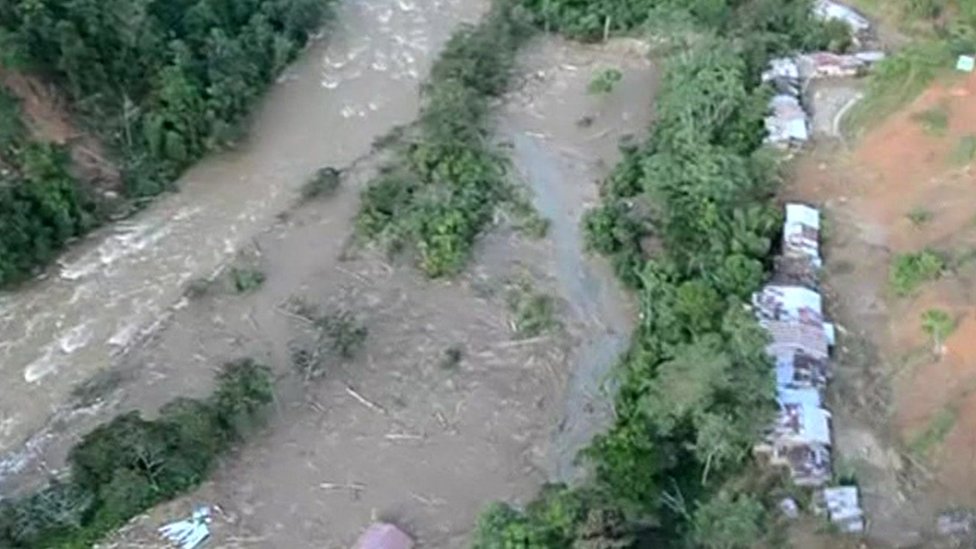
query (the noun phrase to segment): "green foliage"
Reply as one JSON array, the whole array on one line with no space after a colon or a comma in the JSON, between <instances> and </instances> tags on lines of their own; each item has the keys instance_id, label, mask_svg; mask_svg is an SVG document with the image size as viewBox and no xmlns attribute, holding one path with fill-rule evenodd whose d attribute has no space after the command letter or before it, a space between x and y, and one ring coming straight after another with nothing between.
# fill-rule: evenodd
<instances>
[{"instance_id":1,"label":"green foliage","mask_svg":"<svg viewBox=\"0 0 976 549\"><path fill-rule=\"evenodd\" d=\"M900 254L895 257L889 272L889 285L897 296L907 296L913 294L922 283L938 278L945 268L945 260L937 254L929 250L924 250L919 252L904 254Z\"/></svg>"},{"instance_id":2,"label":"green foliage","mask_svg":"<svg viewBox=\"0 0 976 549\"><path fill-rule=\"evenodd\" d=\"M479 517L472 545L473 549L623 549L635 546L635 534L618 508L607 507L602 499L584 491L569 489L563 485L546 485L539 496L523 510L518 510L506 504L500 503L491 504Z\"/></svg>"},{"instance_id":3,"label":"green foliage","mask_svg":"<svg viewBox=\"0 0 976 549\"><path fill-rule=\"evenodd\" d=\"M960 138L952 152L950 159L953 164L960 165L965 165L970 163L976 155L976 135L967 135Z\"/></svg>"},{"instance_id":4,"label":"green foliage","mask_svg":"<svg viewBox=\"0 0 976 549\"><path fill-rule=\"evenodd\" d=\"M254 425L272 399L270 370L247 359L225 366L218 378L218 389L208 400L177 399L164 406L155 420L146 420L136 412L130 412L96 428L71 449L68 460L72 472L67 480L53 481L39 491L0 503L0 546L14 548L75 548L90 547L107 533L156 503L175 497L202 482L212 470L219 455L243 433L241 424Z\"/></svg>"},{"instance_id":5,"label":"green foliage","mask_svg":"<svg viewBox=\"0 0 976 549\"><path fill-rule=\"evenodd\" d=\"M955 426L958 419L959 409L953 402L937 410L926 426L909 441L908 446L910 452L919 458L926 459L932 451L938 447Z\"/></svg>"},{"instance_id":6,"label":"green foliage","mask_svg":"<svg viewBox=\"0 0 976 549\"><path fill-rule=\"evenodd\" d=\"M921 323L923 331L932 338L935 346L938 349L946 337L952 333L956 327L956 321L948 312L938 309L931 309L924 312L921 317Z\"/></svg>"},{"instance_id":7,"label":"green foliage","mask_svg":"<svg viewBox=\"0 0 976 549\"><path fill-rule=\"evenodd\" d=\"M513 329L519 338L527 338L536 337L557 327L559 323L556 317L556 303L552 297L535 291L528 281L519 281L510 288L508 298L508 305L513 315L512 324Z\"/></svg>"},{"instance_id":8,"label":"green foliage","mask_svg":"<svg viewBox=\"0 0 976 549\"><path fill-rule=\"evenodd\" d=\"M757 500L747 495L733 496L725 492L720 493L698 507L694 514L693 522L694 526L693 537L698 546L710 549L744 549L755 546L756 541L762 538L761 518L764 512L762 504Z\"/></svg>"},{"instance_id":9,"label":"green foliage","mask_svg":"<svg viewBox=\"0 0 976 549\"><path fill-rule=\"evenodd\" d=\"M260 269L248 267L233 267L230 272L230 277L235 291L239 293L248 293L256 290L262 286L266 279L266 275Z\"/></svg>"},{"instance_id":10,"label":"green foliage","mask_svg":"<svg viewBox=\"0 0 976 549\"><path fill-rule=\"evenodd\" d=\"M337 310L316 320L316 324L328 339L332 350L342 358L350 360L363 347L369 330L355 314L347 310Z\"/></svg>"},{"instance_id":11,"label":"green foliage","mask_svg":"<svg viewBox=\"0 0 976 549\"><path fill-rule=\"evenodd\" d=\"M28 67L58 81L74 101L72 106L115 152L117 162L123 169L123 183L129 197L141 197L162 192L180 172L209 151L232 142L255 100L307 41L327 15L333 0L247 0L229 3L223 0L116 0L103 2L51 0L11 0L0 5L0 65ZM32 142L20 123L15 100L0 86L0 214L0 286L26 278L51 261L69 240L93 229L99 216L95 202L69 173L67 155L56 146Z\"/></svg>"},{"instance_id":12,"label":"green foliage","mask_svg":"<svg viewBox=\"0 0 976 549\"><path fill-rule=\"evenodd\" d=\"M914 226L919 227L926 224L931 221L934 215L932 211L920 206L916 206L906 216Z\"/></svg>"},{"instance_id":13,"label":"green foliage","mask_svg":"<svg viewBox=\"0 0 976 549\"><path fill-rule=\"evenodd\" d=\"M940 136L944 135L948 126L948 113L945 107L935 107L912 114L912 119L918 123L931 135Z\"/></svg>"},{"instance_id":14,"label":"green foliage","mask_svg":"<svg viewBox=\"0 0 976 549\"><path fill-rule=\"evenodd\" d=\"M516 51L530 34L512 0L498 0L491 11L478 26L464 28L453 35L432 70L430 78L424 87L424 101L415 136L399 149L394 160L363 194L357 222L362 237L386 243L392 252L407 249L417 255L420 268L430 277L448 276L460 272L469 257L476 237L491 220L495 208L515 194L505 178L506 164L502 157L487 141L486 131L491 101L505 91L510 79Z\"/></svg>"},{"instance_id":15,"label":"green foliage","mask_svg":"<svg viewBox=\"0 0 976 549\"><path fill-rule=\"evenodd\" d=\"M4 138L8 139L6 151L0 150L0 167L6 159L14 170L0 171L0 285L22 279L52 259L69 240L87 231L96 224L95 204L88 195L82 192L68 171L67 153L61 148L50 144L26 143L18 140L19 131L14 128L7 131Z\"/></svg>"},{"instance_id":16,"label":"green foliage","mask_svg":"<svg viewBox=\"0 0 976 549\"><path fill-rule=\"evenodd\" d=\"M602 70L595 75L587 87L590 94L607 94L611 93L618 82L622 80L623 74L619 69L613 68L608 68Z\"/></svg>"},{"instance_id":17,"label":"green foliage","mask_svg":"<svg viewBox=\"0 0 976 549\"><path fill-rule=\"evenodd\" d=\"M2 42L17 45L18 57L25 57L33 66L55 76L101 135L118 150L127 169L128 192L134 196L162 191L169 180L208 151L233 141L238 126L262 91L271 84L284 65L296 55L327 16L332 3L328 0L247 0L229 3L222 0L117 0L109 2L65 2L61 0L15 0L0 8L0 27L7 29Z\"/></svg>"},{"instance_id":18,"label":"green foliage","mask_svg":"<svg viewBox=\"0 0 976 549\"><path fill-rule=\"evenodd\" d=\"M233 439L239 438L263 422L265 409L274 399L272 379L270 370L251 359L243 359L226 365L218 377L219 386L212 398L216 418L225 435Z\"/></svg>"}]
</instances>

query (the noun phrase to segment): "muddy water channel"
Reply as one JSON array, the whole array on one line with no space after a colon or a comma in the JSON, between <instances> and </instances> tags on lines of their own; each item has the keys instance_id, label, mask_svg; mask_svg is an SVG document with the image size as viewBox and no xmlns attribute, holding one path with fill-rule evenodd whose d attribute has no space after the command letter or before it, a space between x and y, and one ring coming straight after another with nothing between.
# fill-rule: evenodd
<instances>
[{"instance_id":1,"label":"muddy water channel","mask_svg":"<svg viewBox=\"0 0 976 549\"><path fill-rule=\"evenodd\" d=\"M250 133L253 137L236 151L211 157L188 172L179 183L181 192L161 199L139 215L97 233L79 245L45 279L0 298L0 452L7 454L0 464L0 478L18 467L24 455L8 453L44 428L76 384L108 366L169 316L188 281L211 274L295 199L295 192L312 172L323 165L344 166L368 153L375 138L415 118L418 104L417 87L441 45L460 21L474 21L488 4L480 0L346 0L340 7L328 41L315 44L283 77L256 114Z\"/></svg>"},{"instance_id":2,"label":"muddy water channel","mask_svg":"<svg viewBox=\"0 0 976 549\"><path fill-rule=\"evenodd\" d=\"M552 437L550 476L562 481L571 481L581 473L574 463L576 454L599 432L605 429L612 418L610 370L627 345L633 325L633 311L628 298L604 262L587 257L581 223L583 212L598 202L598 183L604 179L619 159L618 143L627 136L641 137L649 125L656 74L640 43L623 40L600 46L585 46L552 39L536 42L524 55L526 81L521 89L513 94L500 124L502 137L510 142L514 164L534 194L534 206L550 223L548 235L553 247L552 277L576 324L583 327L567 367L569 375L562 420ZM609 94L588 94L588 83L600 71L610 68L621 70L625 77Z\"/></svg>"}]
</instances>

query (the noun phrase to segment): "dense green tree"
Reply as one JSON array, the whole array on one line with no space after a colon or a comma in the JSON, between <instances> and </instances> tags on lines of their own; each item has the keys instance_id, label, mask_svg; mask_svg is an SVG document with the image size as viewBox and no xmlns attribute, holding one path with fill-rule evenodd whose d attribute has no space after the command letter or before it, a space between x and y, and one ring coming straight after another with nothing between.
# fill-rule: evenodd
<instances>
[{"instance_id":1,"label":"dense green tree","mask_svg":"<svg viewBox=\"0 0 976 549\"><path fill-rule=\"evenodd\" d=\"M734 496L723 491L700 505L695 511L693 521L694 526L693 539L699 546L709 549L744 549L755 546L756 541L762 538L761 520L764 512L761 502L747 495Z\"/></svg>"}]
</instances>

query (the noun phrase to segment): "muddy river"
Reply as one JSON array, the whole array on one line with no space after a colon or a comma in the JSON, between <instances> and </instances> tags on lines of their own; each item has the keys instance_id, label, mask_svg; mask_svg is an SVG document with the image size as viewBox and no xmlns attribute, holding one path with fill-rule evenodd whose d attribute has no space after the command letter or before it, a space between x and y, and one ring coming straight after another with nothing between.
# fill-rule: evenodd
<instances>
[{"instance_id":1,"label":"muddy river","mask_svg":"<svg viewBox=\"0 0 976 549\"><path fill-rule=\"evenodd\" d=\"M374 139L415 118L418 106L417 86L443 42L461 21L475 21L488 3L481 0L353 0L342 3L327 42L318 42L283 76L253 120L251 139L234 151L209 158L189 171L179 182L180 192L160 199L137 216L96 233L75 248L43 280L0 298L0 453L20 446L48 423L73 386L112 364L116 358L161 324L179 303L186 282L212 273L295 199L296 191L312 171L324 165L345 166L369 152ZM18 453L0 461L0 476L17 469L24 456Z\"/></svg>"},{"instance_id":2,"label":"muddy river","mask_svg":"<svg viewBox=\"0 0 976 549\"><path fill-rule=\"evenodd\" d=\"M141 214L99 232L77 246L43 280L0 299L0 487L11 491L61 463L74 435L122 410L153 410L173 396L205 394L215 363L238 356L256 356L277 368L280 403L270 429L222 467L213 481L159 512L159 520L182 512L190 500L212 502L236 519L218 523L216 536L259 535L267 547L346 546L377 511L394 514L428 547L466 547L478 512L488 500L527 501L544 481L578 479L583 470L573 458L612 418L607 376L634 328L631 301L605 262L586 253L580 223L584 211L598 202L598 184L619 160L618 143L628 134L641 134L650 122L656 73L640 43L623 41L588 47L548 37L536 40L522 53L518 81L499 112L497 133L539 212L551 222L548 238L532 241L499 226L482 240L470 269L455 280L429 282L412 269L391 266L376 254L344 258L360 188L368 177L372 141L417 116L419 84L440 46L462 21L475 21L489 3L484 0L350 0L343 3L329 40L317 43L284 75L255 116L248 141L236 150L203 161L180 180L180 192L162 198ZM296 296L315 304L344 303L364 316L370 340L361 356L311 387L296 382L288 365L288 344L303 330L280 307ZM504 294L504 281L530 270L539 289L558 298L561 329L535 341L513 341ZM252 294L184 298L188 282L215 274L245 248L262 250L267 283ZM135 372L102 410L68 407L73 387L108 369ZM358 164L336 197L295 207L298 189L317 168ZM594 74L612 66L625 74L612 93L592 96L586 89ZM461 364L445 367L441 357L447 348L464 348ZM155 538L155 526L148 526L144 537Z\"/></svg>"}]
</instances>

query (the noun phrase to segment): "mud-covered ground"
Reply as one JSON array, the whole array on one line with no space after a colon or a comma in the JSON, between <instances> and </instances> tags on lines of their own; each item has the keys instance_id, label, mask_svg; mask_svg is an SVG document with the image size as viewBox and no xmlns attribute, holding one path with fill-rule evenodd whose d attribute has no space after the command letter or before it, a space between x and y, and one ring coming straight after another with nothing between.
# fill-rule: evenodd
<instances>
[{"instance_id":1,"label":"mud-covered ground","mask_svg":"<svg viewBox=\"0 0 976 549\"><path fill-rule=\"evenodd\" d=\"M215 504L214 547L348 547L364 526L377 517L393 520L416 536L422 547L466 547L479 511L491 500L526 501L547 481L572 480L581 472L572 457L610 418L604 387L608 371L628 341L633 319L626 295L604 262L587 257L579 225L583 212L598 200L598 185L619 158L618 141L627 134L643 134L650 120L656 73L639 44L622 41L600 46L580 46L542 37L525 49L515 88L499 111L498 142L512 154L515 176L530 190L538 210L551 221L549 236L536 240L514 231L504 214L478 245L473 264L457 280L427 281L405 258L390 259L375 250L349 245L359 193L382 158L370 158L349 172L335 196L315 199L285 212L239 251L233 265L262 270L267 281L255 291L239 295L223 275L211 284L197 283L154 334L75 392L72 412L63 414L27 472L9 483L26 486L63 462L65 450L89 427L125 409L152 412L174 396L205 396L212 388L215 369L223 362L246 356L257 358L275 370L277 402L268 426L221 464L215 478L187 497L163 506L135 522L107 545L121 547L162 547L153 527L181 516L197 503ZM321 378L308 380L291 365L292 348L313 338L313 330L297 311L302 307L354 312L369 330L363 349L350 360L331 358ZM514 291L550 295L555 302L554 327L540 336L524 338L515 332L510 301ZM586 88L596 71L617 67L625 76L611 94L589 95Z\"/></svg>"}]
</instances>

